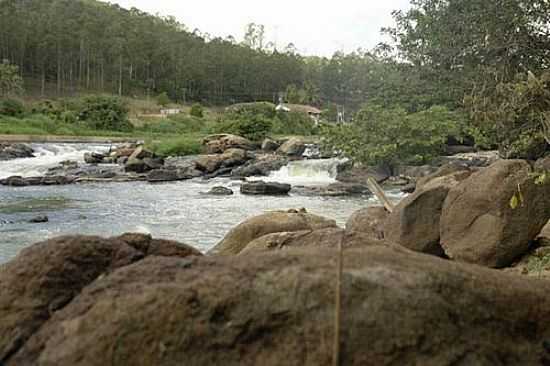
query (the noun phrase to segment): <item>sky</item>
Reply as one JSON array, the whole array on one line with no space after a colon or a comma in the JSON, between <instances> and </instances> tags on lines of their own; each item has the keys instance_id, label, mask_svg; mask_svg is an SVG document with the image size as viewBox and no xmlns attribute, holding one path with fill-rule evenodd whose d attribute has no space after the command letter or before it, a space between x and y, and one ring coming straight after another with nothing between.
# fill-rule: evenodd
<instances>
[{"instance_id":1,"label":"sky","mask_svg":"<svg viewBox=\"0 0 550 366\"><path fill-rule=\"evenodd\" d=\"M242 40L247 24L251 23L262 24L266 27L266 41L276 43L280 50L288 44L292 42L301 54L308 55L330 56L337 51L351 52L359 48L371 49L384 39L380 33L381 27L394 25L390 12L397 9L408 9L410 0L283 0L273 1L247 0L109 0L126 8L134 7L155 14L175 16L177 20L185 24L191 32L196 28L215 37L224 37L232 35L238 40Z\"/></svg>"}]
</instances>

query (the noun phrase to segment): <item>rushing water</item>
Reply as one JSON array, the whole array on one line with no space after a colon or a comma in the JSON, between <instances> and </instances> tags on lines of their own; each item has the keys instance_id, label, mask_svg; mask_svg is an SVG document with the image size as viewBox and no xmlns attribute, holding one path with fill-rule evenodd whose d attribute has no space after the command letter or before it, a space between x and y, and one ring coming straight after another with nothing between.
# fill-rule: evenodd
<instances>
[{"instance_id":1,"label":"rushing water","mask_svg":"<svg viewBox=\"0 0 550 366\"><path fill-rule=\"evenodd\" d=\"M196 180L153 185L142 182L69 185L65 186L7 187L0 186L0 263L13 257L24 247L38 241L65 234L84 234L108 236L131 232L151 233L154 237L170 239L188 243L206 252L214 245L234 226L248 218L270 210L286 210L292 208L306 208L309 212L332 218L342 225L353 212L375 202L374 198L358 197L321 197L292 194L283 197L245 196L238 193L240 182L222 179L206 181ZM109 148L104 145L34 145L40 156L32 159L24 159L1 163L0 174L7 176L15 174L30 176L35 175L64 160L81 160L84 152ZM296 162L263 179L305 185L329 184L334 181L336 162L328 160ZM224 197L204 195L212 187L222 185L235 190L235 195ZM38 215L47 215L50 222L42 224L28 224L29 220ZM400 194L395 193L396 200Z\"/></svg>"}]
</instances>

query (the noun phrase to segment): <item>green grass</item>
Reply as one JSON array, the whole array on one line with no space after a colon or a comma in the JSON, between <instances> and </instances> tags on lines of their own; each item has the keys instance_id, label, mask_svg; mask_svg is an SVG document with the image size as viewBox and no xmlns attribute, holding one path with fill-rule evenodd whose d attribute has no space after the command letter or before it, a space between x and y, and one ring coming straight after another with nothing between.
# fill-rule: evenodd
<instances>
[{"instance_id":1,"label":"green grass","mask_svg":"<svg viewBox=\"0 0 550 366\"><path fill-rule=\"evenodd\" d=\"M203 135L193 134L195 135L188 135L169 138L165 137L158 141L151 142L147 142L146 146L157 154L164 157L171 156L176 156L195 155L200 154L203 150L201 142L202 142Z\"/></svg>"}]
</instances>

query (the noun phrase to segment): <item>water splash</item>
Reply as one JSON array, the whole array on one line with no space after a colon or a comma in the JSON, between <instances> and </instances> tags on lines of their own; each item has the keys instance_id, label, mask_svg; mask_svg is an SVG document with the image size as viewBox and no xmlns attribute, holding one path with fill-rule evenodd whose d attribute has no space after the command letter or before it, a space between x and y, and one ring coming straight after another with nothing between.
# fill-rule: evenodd
<instances>
[{"instance_id":1,"label":"water splash","mask_svg":"<svg viewBox=\"0 0 550 366\"><path fill-rule=\"evenodd\" d=\"M310 160L305 160L292 162L277 171L271 173L269 177L265 180L295 185L310 186L317 186L328 185L336 182L336 178L338 173L338 166L346 162L346 159L342 159L332 158L334 159Z\"/></svg>"},{"instance_id":2,"label":"water splash","mask_svg":"<svg viewBox=\"0 0 550 366\"><path fill-rule=\"evenodd\" d=\"M44 175L48 169L56 166L63 161L71 160L83 163L85 152L105 152L109 151L110 145L104 144L30 144L34 151L35 158L24 158L0 162L0 179L6 178L12 176L32 177Z\"/></svg>"}]
</instances>

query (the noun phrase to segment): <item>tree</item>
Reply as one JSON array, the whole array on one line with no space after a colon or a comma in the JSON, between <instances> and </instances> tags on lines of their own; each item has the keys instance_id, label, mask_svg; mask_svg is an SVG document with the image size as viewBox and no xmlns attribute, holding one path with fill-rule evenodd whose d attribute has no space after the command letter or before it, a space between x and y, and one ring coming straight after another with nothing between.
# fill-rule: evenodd
<instances>
[{"instance_id":1,"label":"tree","mask_svg":"<svg viewBox=\"0 0 550 366\"><path fill-rule=\"evenodd\" d=\"M369 105L358 112L354 119L354 123L347 125L324 125L323 136L324 145L340 151L349 158L357 162L368 164L380 164L392 167L399 163L422 164L441 154L449 136L458 136L461 131L460 115L450 111L446 107L435 106L425 111L410 114L402 108L386 108L374 105Z\"/></svg>"},{"instance_id":2,"label":"tree","mask_svg":"<svg viewBox=\"0 0 550 366\"><path fill-rule=\"evenodd\" d=\"M0 65L0 97L5 97L19 94L23 92L23 80L19 74L19 70L18 66L10 64L8 60L4 60Z\"/></svg>"},{"instance_id":3,"label":"tree","mask_svg":"<svg viewBox=\"0 0 550 366\"><path fill-rule=\"evenodd\" d=\"M247 26L244 38L244 44L248 47L255 50L261 51L264 49L265 39L265 26L263 25L253 23L249 23Z\"/></svg>"}]
</instances>

